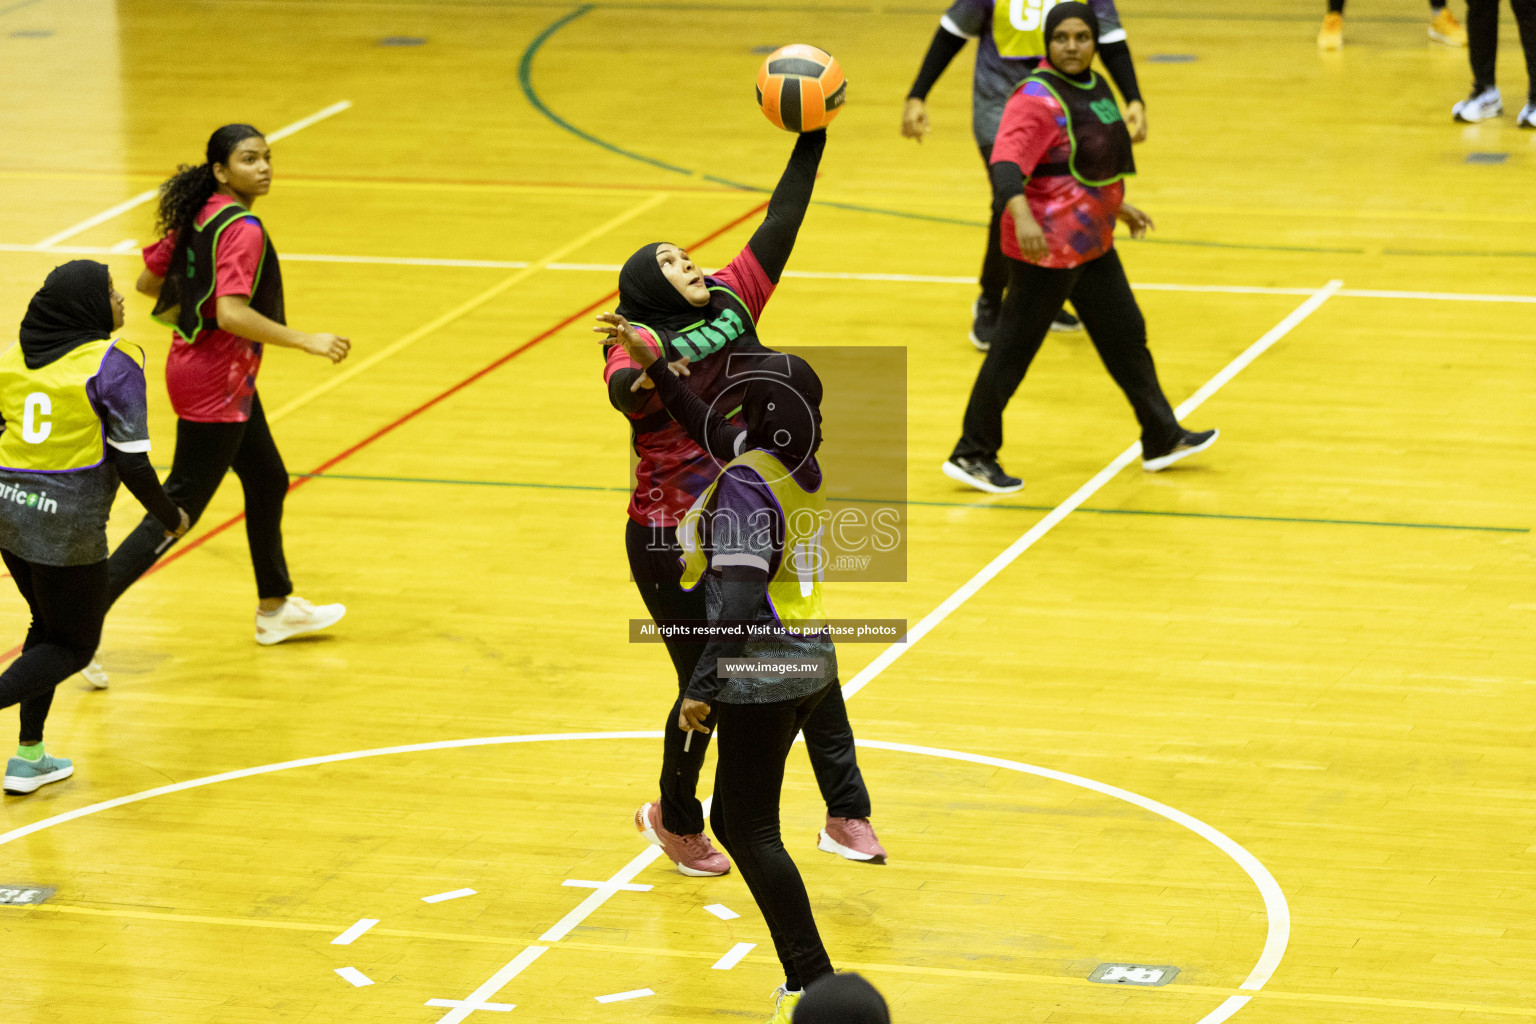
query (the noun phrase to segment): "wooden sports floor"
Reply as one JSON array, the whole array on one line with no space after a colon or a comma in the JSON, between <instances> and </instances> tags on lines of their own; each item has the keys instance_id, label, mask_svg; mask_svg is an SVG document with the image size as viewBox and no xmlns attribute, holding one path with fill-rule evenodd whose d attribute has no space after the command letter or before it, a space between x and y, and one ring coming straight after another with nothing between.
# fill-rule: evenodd
<instances>
[{"instance_id":1,"label":"wooden sports floor","mask_svg":"<svg viewBox=\"0 0 1536 1024\"><path fill-rule=\"evenodd\" d=\"M1029 484L1005 499L962 490L939 474L980 358L965 338L988 195L969 130L969 49L932 94L933 134L920 146L898 137L899 110L942 3L191 2L0 0L0 320L14 325L49 268L79 253L106 260L125 291L152 230L148 191L230 120L276 134L274 192L258 208L283 256L291 322L352 336L354 357L338 368L286 349L268 353L259 387L294 479L285 532L299 593L351 609L332 634L268 649L252 643L253 587L233 480L176 556L131 591L110 617L101 653L113 687L61 686L47 736L77 775L0 809L0 884L57 887L44 905L0 907L6 1019L41 1024L766 1020L780 974L741 878L688 879L648 857L629 816L653 791L672 670L660 646L628 643L628 620L644 615L623 557L628 429L607 404L589 318L612 303L616 265L644 241L674 240L712 268L733 257L758 221L769 188L791 147L754 109L751 84L764 47L813 41L839 56L852 82L791 267L761 325L769 344L906 347L907 581L829 586L831 615L906 618L920 638L905 648L849 643L839 651L888 866L857 865L815 851L822 807L802 752L792 758L784 822L836 965L866 973L889 997L896 1022L1413 1023L1536 1019L1536 595L1531 527L1536 524L1536 133L1449 121L1469 78L1464 54L1428 43L1420 4L1351 0L1346 50L1322 58L1313 45L1321 4L1123 0L1152 124L1129 195L1158 220L1151 240L1121 244L1173 400L1204 394L1185 422L1223 430L1212 451L1160 476L1125 467L1135 423L1083 335L1053 335L1008 413L1004 464ZM168 338L133 295L125 335L147 349L156 463L168 465L175 430L161 375ZM1089 982L1104 963L1178 968L1161 987ZM1502 85L1516 106L1523 83L1512 23L1505 22ZM21 640L24 605L0 585L4 648ZM115 540L139 517L125 495L110 527Z\"/></svg>"}]
</instances>

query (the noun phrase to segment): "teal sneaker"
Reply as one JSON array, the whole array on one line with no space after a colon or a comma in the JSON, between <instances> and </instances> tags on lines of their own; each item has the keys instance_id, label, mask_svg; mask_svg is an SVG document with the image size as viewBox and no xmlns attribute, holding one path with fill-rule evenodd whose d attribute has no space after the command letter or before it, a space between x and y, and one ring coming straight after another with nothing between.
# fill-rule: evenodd
<instances>
[{"instance_id":1,"label":"teal sneaker","mask_svg":"<svg viewBox=\"0 0 1536 1024\"><path fill-rule=\"evenodd\" d=\"M38 761L32 761L19 757L11 757L8 762L3 782L4 793L14 795L30 794L46 784L63 780L74 774L72 761L45 754Z\"/></svg>"}]
</instances>

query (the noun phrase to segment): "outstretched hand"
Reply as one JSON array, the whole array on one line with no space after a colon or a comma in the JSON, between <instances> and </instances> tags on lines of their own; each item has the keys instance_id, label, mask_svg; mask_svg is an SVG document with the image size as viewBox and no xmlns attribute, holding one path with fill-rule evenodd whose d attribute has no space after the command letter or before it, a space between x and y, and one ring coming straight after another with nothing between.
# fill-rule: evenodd
<instances>
[{"instance_id":1,"label":"outstretched hand","mask_svg":"<svg viewBox=\"0 0 1536 1024\"><path fill-rule=\"evenodd\" d=\"M605 335L605 343L616 343L621 345L632 360L638 364L642 370L647 370L660 357L660 353L652 348L626 318L614 312L597 313L596 319L600 322L592 331ZM674 376L690 376L688 357L682 357L667 365ZM631 391L653 388L654 384L647 375L642 374L631 387Z\"/></svg>"}]
</instances>

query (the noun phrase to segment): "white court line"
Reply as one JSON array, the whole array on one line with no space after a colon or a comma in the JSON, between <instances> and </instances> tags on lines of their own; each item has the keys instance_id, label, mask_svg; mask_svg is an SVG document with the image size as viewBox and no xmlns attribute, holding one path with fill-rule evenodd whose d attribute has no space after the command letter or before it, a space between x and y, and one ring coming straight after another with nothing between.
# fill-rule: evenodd
<instances>
[{"instance_id":1,"label":"white court line","mask_svg":"<svg viewBox=\"0 0 1536 1024\"><path fill-rule=\"evenodd\" d=\"M52 826L148 799L285 770L339 763L371 757L501 745L560 741L662 739L662 731L647 731L538 734L436 741L318 756L247 768L163 786L64 812L0 835L0 847ZM1137 806L1162 814L1159 809L1167 806L1124 790L1081 777L1011 761L959 752L872 740L858 740L860 746L922 753L951 759L989 764L1075 785L1089 783L1092 790L1116 798L1129 794ZM1259 887L1271 920L1288 913L1279 886L1259 883L1262 877L1274 881L1260 863L1233 841L1223 835L1226 842L1216 843L1223 851L1236 850L1244 854L1237 863ZM1222 835L1217 830L1182 812L1163 816L1187 829L1192 821L1203 826L1196 833L1214 842L1211 835ZM1231 997L1221 1007L1239 1008L1249 997ZM1215 1024L1226 1017L1211 1014L1200 1024ZM469 1001L439 1000L444 1004L458 1005ZM650 846L652 861L660 853Z\"/></svg>"},{"instance_id":2,"label":"white court line","mask_svg":"<svg viewBox=\"0 0 1536 1024\"><path fill-rule=\"evenodd\" d=\"M562 886L598 889L612 886L616 891L627 891L642 892L651 891L654 887L648 884L630 884L574 879L567 879L562 882Z\"/></svg>"},{"instance_id":3,"label":"white court line","mask_svg":"<svg viewBox=\"0 0 1536 1024\"><path fill-rule=\"evenodd\" d=\"M55 234L43 239L30 248L38 250L46 250L65 240L118 216L156 198L159 192L158 187L132 197ZM352 107L351 101L343 100L292 123L266 136L268 142L276 142L320 121Z\"/></svg>"},{"instance_id":4,"label":"white court line","mask_svg":"<svg viewBox=\"0 0 1536 1024\"><path fill-rule=\"evenodd\" d=\"M661 856L661 848L649 844L608 881L589 896L542 935L539 941L556 942L562 939L588 916L634 878L643 869Z\"/></svg>"},{"instance_id":5,"label":"white court line","mask_svg":"<svg viewBox=\"0 0 1536 1024\"><path fill-rule=\"evenodd\" d=\"M722 920L730 920L739 918L741 915L733 911L721 904L716 904L706 905L703 909Z\"/></svg>"},{"instance_id":6,"label":"white court line","mask_svg":"<svg viewBox=\"0 0 1536 1024\"><path fill-rule=\"evenodd\" d=\"M349 945L375 925L379 923L379 919L369 919L365 918L359 920L330 942L331 944L342 945Z\"/></svg>"},{"instance_id":7,"label":"white court line","mask_svg":"<svg viewBox=\"0 0 1536 1024\"><path fill-rule=\"evenodd\" d=\"M897 742L855 740L859 747L931 756L1001 768L1065 783L1132 804L1175 823L1207 840L1242 868L1260 892L1269 924L1265 947L1258 962L1239 988L1258 990L1269 980L1283 955L1290 928L1290 911L1282 889L1267 868L1243 846L1206 822L1178 809L1128 790L1086 777L1001 758ZM1216 1017L1212 1012L1200 1024L1214 1024L1225 1017ZM1230 1012L1234 1011L1251 997L1231 997L1241 1000Z\"/></svg>"},{"instance_id":8,"label":"white court line","mask_svg":"<svg viewBox=\"0 0 1536 1024\"><path fill-rule=\"evenodd\" d=\"M756 945L755 943L742 942L735 945L728 952L712 965L713 970L729 970L735 967Z\"/></svg>"},{"instance_id":9,"label":"white court line","mask_svg":"<svg viewBox=\"0 0 1536 1024\"><path fill-rule=\"evenodd\" d=\"M484 269L524 269L533 265L532 261L282 253L282 261L371 265L387 265ZM1488 303L1536 304L1536 295L1522 295L1341 288L1334 295L1340 298L1355 298ZM1311 296L1314 288L1231 285L1210 285L1152 282L1132 282L1133 290L1199 294ZM785 271L783 277L813 280L837 280L955 285L975 285L975 277L899 274L798 271ZM123 255L117 246L56 245L43 250L58 254L83 255ZM618 273L619 264L572 263L553 262L543 268L550 271ZM0 243L0 252L40 252L35 245Z\"/></svg>"},{"instance_id":10,"label":"white court line","mask_svg":"<svg viewBox=\"0 0 1536 1024\"><path fill-rule=\"evenodd\" d=\"M982 588L1139 456L1140 444L1136 441L1051 511L906 632L906 642L892 643L842 688L846 700L856 694ZM1253 344L1175 410L1181 420L1206 400L1218 389L1307 317L1339 290L1342 283L1336 280L1311 293L1310 297Z\"/></svg>"},{"instance_id":11,"label":"white court line","mask_svg":"<svg viewBox=\"0 0 1536 1024\"><path fill-rule=\"evenodd\" d=\"M601 1003L609 1003L655 995L653 989L645 988L606 995L596 996L595 1000Z\"/></svg>"},{"instance_id":12,"label":"white court line","mask_svg":"<svg viewBox=\"0 0 1536 1024\"><path fill-rule=\"evenodd\" d=\"M464 1000L458 1001L435 999L427 1001L425 1005L437 1007L450 1006L450 1010L438 1020L437 1024L457 1024L475 1010L511 1008L516 1004L490 1004L486 1001L549 949L544 946L530 945L495 973Z\"/></svg>"},{"instance_id":13,"label":"white court line","mask_svg":"<svg viewBox=\"0 0 1536 1024\"><path fill-rule=\"evenodd\" d=\"M421 901L432 904L478 894L476 889L470 888L462 888L437 894L421 897Z\"/></svg>"},{"instance_id":14,"label":"white court line","mask_svg":"<svg viewBox=\"0 0 1536 1024\"><path fill-rule=\"evenodd\" d=\"M335 973L356 987L361 987L373 985L373 981L357 969L350 966L334 969Z\"/></svg>"}]
</instances>

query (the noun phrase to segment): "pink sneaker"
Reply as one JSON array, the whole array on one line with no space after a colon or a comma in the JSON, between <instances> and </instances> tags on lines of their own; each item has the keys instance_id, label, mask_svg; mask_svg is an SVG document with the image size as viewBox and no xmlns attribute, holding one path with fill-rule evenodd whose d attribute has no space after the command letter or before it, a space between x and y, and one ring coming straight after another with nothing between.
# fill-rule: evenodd
<instances>
[{"instance_id":1,"label":"pink sneaker","mask_svg":"<svg viewBox=\"0 0 1536 1024\"><path fill-rule=\"evenodd\" d=\"M818 850L835 853L850 860L884 864L888 854L878 840L868 818L844 818L827 816L825 828L819 832Z\"/></svg>"},{"instance_id":2,"label":"pink sneaker","mask_svg":"<svg viewBox=\"0 0 1536 1024\"><path fill-rule=\"evenodd\" d=\"M635 828L650 842L661 849L675 864L679 872L687 876L706 877L724 875L730 871L730 863L726 856L714 848L711 842L704 834L678 835L667 831L662 825L659 804L646 802L636 812L634 818Z\"/></svg>"}]
</instances>

